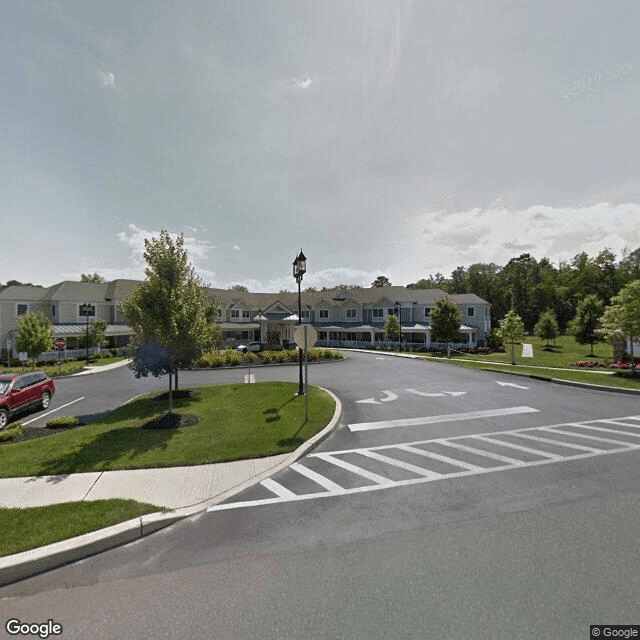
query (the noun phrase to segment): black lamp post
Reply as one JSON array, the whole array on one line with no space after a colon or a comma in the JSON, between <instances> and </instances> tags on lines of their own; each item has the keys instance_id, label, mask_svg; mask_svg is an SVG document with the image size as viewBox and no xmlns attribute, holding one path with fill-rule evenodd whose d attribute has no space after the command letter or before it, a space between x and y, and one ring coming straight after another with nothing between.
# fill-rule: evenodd
<instances>
[{"instance_id":1,"label":"black lamp post","mask_svg":"<svg viewBox=\"0 0 640 640\"><path fill-rule=\"evenodd\" d=\"M81 315L85 315L86 319L86 359L87 365L89 362L89 316L92 312L93 308L91 304L87 303L80 306Z\"/></svg>"},{"instance_id":2,"label":"black lamp post","mask_svg":"<svg viewBox=\"0 0 640 640\"><path fill-rule=\"evenodd\" d=\"M399 325L399 350L401 353L402 349L402 327L401 312L401 308L400 304L397 300L395 303L395 307L397 312Z\"/></svg>"},{"instance_id":3,"label":"black lamp post","mask_svg":"<svg viewBox=\"0 0 640 640\"><path fill-rule=\"evenodd\" d=\"M298 286L298 325L301 325L301 282L306 271L306 258L301 250L299 254L295 259L293 263L293 274ZM302 348L298 344L299 354L299 388L298 395L300 396L304 395L302 365Z\"/></svg>"}]
</instances>

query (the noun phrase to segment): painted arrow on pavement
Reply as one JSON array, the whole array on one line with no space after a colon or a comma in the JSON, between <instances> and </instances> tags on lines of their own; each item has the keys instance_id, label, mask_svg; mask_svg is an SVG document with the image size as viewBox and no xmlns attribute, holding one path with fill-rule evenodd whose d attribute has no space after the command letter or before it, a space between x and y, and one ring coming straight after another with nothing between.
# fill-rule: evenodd
<instances>
[{"instance_id":1,"label":"painted arrow on pavement","mask_svg":"<svg viewBox=\"0 0 640 640\"><path fill-rule=\"evenodd\" d=\"M497 384L501 386L508 386L521 389L529 389L529 387L520 385L514 383L510 383L506 382L496 381Z\"/></svg>"},{"instance_id":2,"label":"painted arrow on pavement","mask_svg":"<svg viewBox=\"0 0 640 640\"><path fill-rule=\"evenodd\" d=\"M432 393L423 392L412 389L406 389L406 391L411 393L425 397L438 397L449 396L454 397L466 394L466 392L452 392L446 391L442 392Z\"/></svg>"},{"instance_id":3,"label":"painted arrow on pavement","mask_svg":"<svg viewBox=\"0 0 640 640\"><path fill-rule=\"evenodd\" d=\"M382 392L386 396L379 401L377 401L374 397L356 401L356 403L364 403L379 404L392 401L397 399L399 397L394 393L390 391L386 390Z\"/></svg>"}]
</instances>

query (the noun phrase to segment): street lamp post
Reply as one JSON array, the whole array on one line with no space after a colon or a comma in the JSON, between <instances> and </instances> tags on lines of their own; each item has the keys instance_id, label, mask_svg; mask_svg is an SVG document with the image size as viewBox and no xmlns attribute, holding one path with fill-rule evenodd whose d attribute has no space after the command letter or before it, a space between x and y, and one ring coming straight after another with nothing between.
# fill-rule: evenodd
<instances>
[{"instance_id":1,"label":"street lamp post","mask_svg":"<svg viewBox=\"0 0 640 640\"><path fill-rule=\"evenodd\" d=\"M293 263L293 275L297 283L298 289L298 325L301 325L301 282L306 271L306 258L301 250L299 254L295 259ZM298 395L300 396L304 395L302 365L302 348L298 344L299 354L299 388Z\"/></svg>"},{"instance_id":2,"label":"street lamp post","mask_svg":"<svg viewBox=\"0 0 640 640\"><path fill-rule=\"evenodd\" d=\"M89 363L89 316L93 308L91 304L87 303L81 305L80 309L82 314L86 316L86 358L87 366Z\"/></svg>"},{"instance_id":3,"label":"street lamp post","mask_svg":"<svg viewBox=\"0 0 640 640\"><path fill-rule=\"evenodd\" d=\"M399 326L399 350L401 353L402 349L402 328L401 311L401 307L400 302L396 301L395 303L395 307L397 311Z\"/></svg>"}]
</instances>

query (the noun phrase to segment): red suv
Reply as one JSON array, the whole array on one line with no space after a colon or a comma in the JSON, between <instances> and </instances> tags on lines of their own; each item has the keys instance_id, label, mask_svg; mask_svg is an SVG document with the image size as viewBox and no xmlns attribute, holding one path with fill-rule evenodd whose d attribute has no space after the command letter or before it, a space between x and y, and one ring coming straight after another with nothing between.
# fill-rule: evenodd
<instances>
[{"instance_id":1,"label":"red suv","mask_svg":"<svg viewBox=\"0 0 640 640\"><path fill-rule=\"evenodd\" d=\"M29 372L18 374L6 374L0 376L0 431L6 427L10 417L15 413L36 406L46 409L49 405L52 397L55 392L55 386L53 380L43 372Z\"/></svg>"}]
</instances>

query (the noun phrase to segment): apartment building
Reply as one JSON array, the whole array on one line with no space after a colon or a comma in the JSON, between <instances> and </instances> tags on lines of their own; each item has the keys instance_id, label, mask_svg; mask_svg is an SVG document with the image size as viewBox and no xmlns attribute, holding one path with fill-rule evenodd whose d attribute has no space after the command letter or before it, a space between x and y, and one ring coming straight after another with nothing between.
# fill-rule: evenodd
<instances>
[{"instance_id":1,"label":"apartment building","mask_svg":"<svg viewBox=\"0 0 640 640\"><path fill-rule=\"evenodd\" d=\"M454 301L460 309L463 318L457 345L471 348L485 342L491 330L490 304L474 294L451 295L439 290L414 290L399 286L323 291L306 291L301 294L302 322L308 322L316 328L321 346L372 347L388 344L383 328L389 315L395 315L401 322L403 346L425 349L436 348L444 344L431 333L430 316L437 299L443 297ZM119 301L133 290L140 281L119 279L108 283L94 283L65 281L47 288L28 285L10 286L0 292L0 348L4 359L11 350L14 354L18 318L22 313L38 311L51 321L55 338L66 338L68 348L73 348L86 329L87 319L103 319L107 324L106 336L110 346L125 346L132 333L120 311ZM293 331L298 322L298 297L296 292L268 293L251 293L207 288L208 297L219 300L223 346L232 346L250 340L285 346L292 342Z\"/></svg>"}]
</instances>

